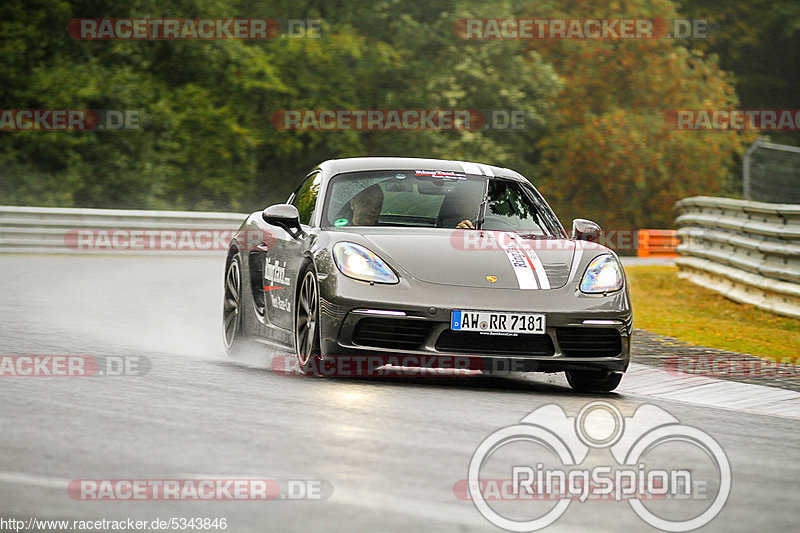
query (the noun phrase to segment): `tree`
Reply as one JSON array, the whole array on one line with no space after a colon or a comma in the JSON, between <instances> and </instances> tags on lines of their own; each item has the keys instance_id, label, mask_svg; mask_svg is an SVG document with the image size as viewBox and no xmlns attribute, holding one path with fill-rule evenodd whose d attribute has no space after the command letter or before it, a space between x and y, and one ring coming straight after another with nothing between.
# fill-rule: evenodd
<instances>
[{"instance_id":1,"label":"tree","mask_svg":"<svg viewBox=\"0 0 800 533\"><path fill-rule=\"evenodd\" d=\"M605 227L616 229L671 226L673 219L672 205L680 198L698 194L715 195L729 193L731 175L738 172L738 158L753 135L727 132L703 132L671 129L665 120L665 112L682 109L736 108L738 100L726 73L719 68L716 57L706 55L700 50L689 50L679 41L670 39L624 40L534 40L530 44L552 63L564 81L564 88L557 100L558 115L549 133L539 144L543 188L565 221L580 216L594 219ZM660 18L667 21L679 18L672 3L662 0L631 0L601 6L573 0L536 8L547 12L547 18L639 19Z\"/></svg>"},{"instance_id":2,"label":"tree","mask_svg":"<svg viewBox=\"0 0 800 533\"><path fill-rule=\"evenodd\" d=\"M720 67L730 72L743 109L800 109L800 93L797 89L800 84L800 4L794 0L765 0L741 1L719 0L682 0L678 8L682 16L707 20L710 27L708 39L701 39L690 42L692 48L719 55ZM771 132L767 135L774 141L789 144L800 145L796 132Z\"/></svg>"}]
</instances>

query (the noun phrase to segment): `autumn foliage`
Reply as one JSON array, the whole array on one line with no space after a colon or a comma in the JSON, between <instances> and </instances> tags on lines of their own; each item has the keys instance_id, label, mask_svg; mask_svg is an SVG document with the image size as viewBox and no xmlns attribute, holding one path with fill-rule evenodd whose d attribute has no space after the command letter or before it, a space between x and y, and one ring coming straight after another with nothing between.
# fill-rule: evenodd
<instances>
[{"instance_id":1,"label":"autumn foliage","mask_svg":"<svg viewBox=\"0 0 800 533\"><path fill-rule=\"evenodd\" d=\"M558 72L564 83L556 103L556 115L551 122L551 131L537 144L541 151L541 186L565 223L573 217L591 218L609 229L671 226L674 216L672 209L675 201L691 195L719 195L731 192L731 176L738 174L737 159L754 135L732 132L703 132L673 129L665 119L665 112L678 109L734 109L738 103L731 81L719 67L715 58L688 47L691 43L674 39L630 40L533 40L530 46ZM574 1L554 3L544 14L542 3L537 4L533 15L551 18L659 18L669 21L679 18L672 2L637 0L605 4Z\"/></svg>"}]
</instances>

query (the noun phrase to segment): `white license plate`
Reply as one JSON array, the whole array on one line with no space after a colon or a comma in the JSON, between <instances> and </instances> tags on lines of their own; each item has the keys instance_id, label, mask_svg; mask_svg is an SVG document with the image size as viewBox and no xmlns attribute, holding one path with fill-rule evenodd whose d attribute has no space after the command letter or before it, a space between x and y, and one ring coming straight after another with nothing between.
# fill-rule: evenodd
<instances>
[{"instance_id":1,"label":"white license plate","mask_svg":"<svg viewBox=\"0 0 800 533\"><path fill-rule=\"evenodd\" d=\"M475 331L491 333L510 333L543 334L546 330L545 314L501 312L463 310L454 310L451 315L451 329L459 331Z\"/></svg>"}]
</instances>

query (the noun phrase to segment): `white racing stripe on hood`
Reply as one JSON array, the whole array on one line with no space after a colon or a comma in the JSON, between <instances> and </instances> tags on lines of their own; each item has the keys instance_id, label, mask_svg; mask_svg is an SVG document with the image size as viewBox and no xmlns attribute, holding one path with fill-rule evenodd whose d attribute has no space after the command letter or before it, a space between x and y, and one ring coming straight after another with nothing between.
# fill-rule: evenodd
<instances>
[{"instance_id":1,"label":"white racing stripe on hood","mask_svg":"<svg viewBox=\"0 0 800 533\"><path fill-rule=\"evenodd\" d=\"M475 175L482 175L481 169L476 164L463 162L462 161L461 165L465 173Z\"/></svg>"},{"instance_id":2,"label":"white racing stripe on hood","mask_svg":"<svg viewBox=\"0 0 800 533\"><path fill-rule=\"evenodd\" d=\"M533 249L526 243L518 243L519 238L516 234L507 232L502 234L500 244L504 251L514 271L520 289L526 290L543 289L550 289L549 280L544 269L543 265Z\"/></svg>"},{"instance_id":3,"label":"white racing stripe on hood","mask_svg":"<svg viewBox=\"0 0 800 533\"><path fill-rule=\"evenodd\" d=\"M491 177L495 176L491 168L485 165L480 165L479 163L478 167L482 170L483 174L487 176Z\"/></svg>"},{"instance_id":4,"label":"white racing stripe on hood","mask_svg":"<svg viewBox=\"0 0 800 533\"><path fill-rule=\"evenodd\" d=\"M549 279L543 264L533 248L528 243L523 240L519 241L519 247L528 258L533 266L535 275L536 275L541 289L550 289Z\"/></svg>"},{"instance_id":5,"label":"white racing stripe on hood","mask_svg":"<svg viewBox=\"0 0 800 533\"><path fill-rule=\"evenodd\" d=\"M578 273L576 271L581 261L584 250L583 241L575 241L575 246L574 250L572 263L570 269L569 279L573 279Z\"/></svg>"}]
</instances>

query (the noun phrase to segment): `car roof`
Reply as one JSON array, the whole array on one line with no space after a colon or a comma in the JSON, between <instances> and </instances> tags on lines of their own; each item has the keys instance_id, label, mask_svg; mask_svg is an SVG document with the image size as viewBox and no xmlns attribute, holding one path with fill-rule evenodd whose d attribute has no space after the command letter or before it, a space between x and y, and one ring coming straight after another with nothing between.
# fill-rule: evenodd
<instances>
[{"instance_id":1,"label":"car roof","mask_svg":"<svg viewBox=\"0 0 800 533\"><path fill-rule=\"evenodd\" d=\"M527 181L524 177L514 170L485 164L465 161L422 158L400 157L358 157L354 158L334 159L323 162L318 166L329 176L345 172L388 170L442 170L489 176L500 176L523 181Z\"/></svg>"}]
</instances>

